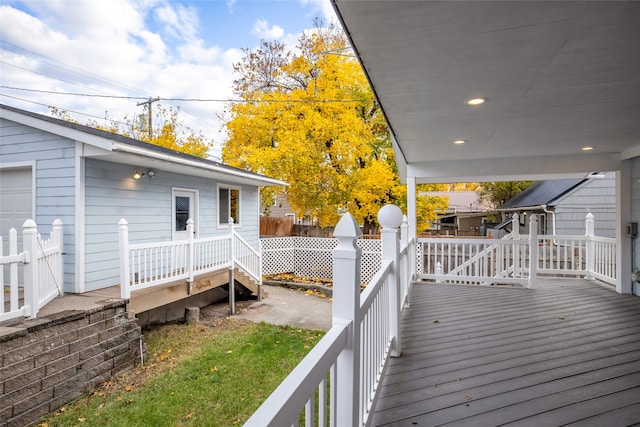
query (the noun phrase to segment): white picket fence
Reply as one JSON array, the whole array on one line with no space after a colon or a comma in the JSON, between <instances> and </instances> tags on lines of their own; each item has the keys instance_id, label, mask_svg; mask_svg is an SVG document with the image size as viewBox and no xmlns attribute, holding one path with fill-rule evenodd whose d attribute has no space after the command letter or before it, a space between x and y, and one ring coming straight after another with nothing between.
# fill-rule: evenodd
<instances>
[{"instance_id":1,"label":"white picket fence","mask_svg":"<svg viewBox=\"0 0 640 427\"><path fill-rule=\"evenodd\" d=\"M534 288L538 276L561 277L583 277L600 280L610 284L616 284L616 239L594 236L594 217L590 212L585 218L585 235L537 235L537 218L534 214L530 220L529 235L519 235L518 215L513 216L513 232L501 239L418 238L418 276L423 279L449 283L460 283L489 285L499 283L519 284Z\"/></svg>"},{"instance_id":2,"label":"white picket fence","mask_svg":"<svg viewBox=\"0 0 640 427\"><path fill-rule=\"evenodd\" d=\"M48 239L43 239L38 232L36 223L28 219L23 225L23 246L22 251L18 252L17 232L14 227L9 230L9 254L3 255L4 240L0 235L0 277L3 281L2 292L0 292L0 321L21 317L35 317L41 308L55 297L63 295L63 224L60 219L56 219L53 224L52 230ZM5 273L9 277L5 283Z\"/></svg>"},{"instance_id":3,"label":"white picket fence","mask_svg":"<svg viewBox=\"0 0 640 427\"><path fill-rule=\"evenodd\" d=\"M260 287L262 282L261 255L235 231L231 221L229 235L214 237L194 238L194 223L192 219L187 220L187 239L147 243L129 243L129 224L124 218L119 221L120 271L121 299L129 299L132 292L184 279L191 286L196 276L219 270L237 268L252 278Z\"/></svg>"}]
</instances>

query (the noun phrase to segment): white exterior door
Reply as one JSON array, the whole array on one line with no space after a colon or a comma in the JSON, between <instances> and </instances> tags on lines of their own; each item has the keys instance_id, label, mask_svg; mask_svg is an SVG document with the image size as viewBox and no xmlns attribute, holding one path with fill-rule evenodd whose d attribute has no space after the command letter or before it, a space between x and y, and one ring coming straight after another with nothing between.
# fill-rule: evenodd
<instances>
[{"instance_id":1,"label":"white exterior door","mask_svg":"<svg viewBox=\"0 0 640 427\"><path fill-rule=\"evenodd\" d=\"M32 167L22 167L20 168L0 169L0 234L3 238L3 252L6 256L9 252L9 230L14 227L17 232L17 248L18 252L22 252L22 235L24 222L28 219L36 220L33 215L33 190ZM8 281L10 268L5 268L5 277L0 277L0 280ZM19 280L22 284L22 265L19 263ZM4 290L0 287L0 292Z\"/></svg>"},{"instance_id":2,"label":"white exterior door","mask_svg":"<svg viewBox=\"0 0 640 427\"><path fill-rule=\"evenodd\" d=\"M6 238L8 234L9 229L13 227L18 231L18 235L21 240L22 233L22 225L28 219L33 219L32 198L32 171L29 166L28 168L4 169L0 169L0 234Z\"/></svg>"},{"instance_id":3,"label":"white exterior door","mask_svg":"<svg viewBox=\"0 0 640 427\"><path fill-rule=\"evenodd\" d=\"M194 223L194 238L196 234L198 217L197 212L197 190L187 190L183 189L177 190L173 189L173 240L183 240L188 239L186 228L188 219L193 219Z\"/></svg>"}]
</instances>

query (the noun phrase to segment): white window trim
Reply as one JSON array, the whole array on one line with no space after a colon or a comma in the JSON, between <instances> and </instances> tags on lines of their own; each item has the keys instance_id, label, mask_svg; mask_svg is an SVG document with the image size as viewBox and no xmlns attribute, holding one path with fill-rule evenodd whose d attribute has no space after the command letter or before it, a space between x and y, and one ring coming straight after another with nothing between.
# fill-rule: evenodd
<instances>
[{"instance_id":1,"label":"white window trim","mask_svg":"<svg viewBox=\"0 0 640 427\"><path fill-rule=\"evenodd\" d=\"M238 215L242 217L242 189L240 186L224 184L217 184L216 193L216 198L217 204L216 208L217 228L222 229L229 228L229 223L221 223L220 219L220 189L238 190L239 194L238 203ZM243 222L241 221L237 222L237 219L234 219L234 227L241 227Z\"/></svg>"}]
</instances>

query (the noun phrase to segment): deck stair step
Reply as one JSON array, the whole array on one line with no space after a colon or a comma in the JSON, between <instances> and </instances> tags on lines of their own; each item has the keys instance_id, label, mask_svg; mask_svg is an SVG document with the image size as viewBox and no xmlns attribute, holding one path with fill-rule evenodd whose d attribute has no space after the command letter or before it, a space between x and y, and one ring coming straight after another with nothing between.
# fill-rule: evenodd
<instances>
[{"instance_id":1,"label":"deck stair step","mask_svg":"<svg viewBox=\"0 0 640 427\"><path fill-rule=\"evenodd\" d=\"M259 283L252 277L241 269L236 267L234 270L234 278L237 283L251 293L256 295L260 299L267 297L265 292L260 283Z\"/></svg>"}]
</instances>

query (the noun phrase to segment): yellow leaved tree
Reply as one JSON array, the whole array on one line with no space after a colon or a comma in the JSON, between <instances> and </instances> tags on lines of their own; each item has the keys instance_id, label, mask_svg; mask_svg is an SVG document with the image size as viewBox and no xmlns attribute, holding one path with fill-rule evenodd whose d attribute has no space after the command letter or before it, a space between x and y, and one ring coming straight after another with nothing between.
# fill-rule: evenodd
<instances>
[{"instance_id":1,"label":"yellow leaved tree","mask_svg":"<svg viewBox=\"0 0 640 427\"><path fill-rule=\"evenodd\" d=\"M149 125L144 115L137 118L124 117L121 122L107 117L102 124L94 119L88 120L85 125L94 128L132 138L202 158L207 157L212 142L207 140L201 132L196 132L190 128L182 125L179 119L179 109L171 107L166 108L158 103L153 110L153 129L149 133ZM53 116L69 122L78 123L67 111L54 107L49 107Z\"/></svg>"},{"instance_id":2,"label":"yellow leaved tree","mask_svg":"<svg viewBox=\"0 0 640 427\"><path fill-rule=\"evenodd\" d=\"M321 226L335 225L343 212L349 211L366 227L375 224L378 210L387 203L394 203L406 208L406 187L399 182L386 123L358 61L354 58L342 32L334 26L324 27L317 21L315 31L301 36L296 52L288 51L279 41L263 42L257 50L244 50L244 57L234 68L237 78L234 82L234 90L242 101L231 104L228 111L230 118L226 124L228 139L222 151L223 161L234 166L281 179L290 184L288 188L268 187L261 192L264 206L270 206L275 193L284 192L296 214L317 218ZM419 220L424 227L435 218L435 213L443 204L425 200L420 205Z\"/></svg>"}]
</instances>

